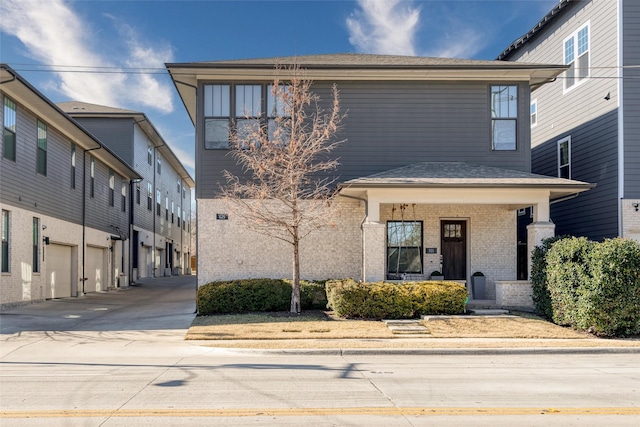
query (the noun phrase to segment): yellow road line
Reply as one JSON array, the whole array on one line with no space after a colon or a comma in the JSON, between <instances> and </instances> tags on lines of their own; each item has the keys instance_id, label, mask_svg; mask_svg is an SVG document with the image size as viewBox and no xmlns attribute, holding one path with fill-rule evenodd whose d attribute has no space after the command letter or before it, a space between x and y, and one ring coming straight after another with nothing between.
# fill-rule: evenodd
<instances>
[{"instance_id":1,"label":"yellow road line","mask_svg":"<svg viewBox=\"0 0 640 427\"><path fill-rule=\"evenodd\" d=\"M499 416L516 415L520 416L545 414L550 415L640 415L640 407L602 407L598 408L582 407L540 408L500 408L492 407L488 408L424 407L356 407L352 408L269 408L221 409L153 409L79 410L0 410L0 418L80 418L103 417L252 417L275 416L317 416L350 415L411 416L475 416L480 415Z\"/></svg>"}]
</instances>

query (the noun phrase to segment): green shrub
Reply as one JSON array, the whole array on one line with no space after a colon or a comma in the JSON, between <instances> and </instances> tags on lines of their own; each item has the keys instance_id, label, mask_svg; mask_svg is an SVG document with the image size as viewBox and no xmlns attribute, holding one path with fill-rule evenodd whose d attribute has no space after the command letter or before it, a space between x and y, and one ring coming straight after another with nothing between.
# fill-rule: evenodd
<instances>
[{"instance_id":1,"label":"green shrub","mask_svg":"<svg viewBox=\"0 0 640 427\"><path fill-rule=\"evenodd\" d=\"M328 305L338 316L349 318L380 319L391 318L397 319L412 318L425 314L458 314L463 312L466 299L468 295L465 287L459 284L451 282L418 282L403 284L381 283L368 283L356 282L352 279L328 281L326 285Z\"/></svg>"},{"instance_id":2,"label":"green shrub","mask_svg":"<svg viewBox=\"0 0 640 427\"><path fill-rule=\"evenodd\" d=\"M234 313L256 311L282 311L289 310L291 298L291 285L283 280L273 279L246 279L242 280L222 281L209 283L200 287L197 292L197 310L200 315L207 315L225 313Z\"/></svg>"},{"instance_id":3,"label":"green shrub","mask_svg":"<svg viewBox=\"0 0 640 427\"><path fill-rule=\"evenodd\" d=\"M552 320L558 325L577 327L579 318L584 316L583 310L582 297L586 284L590 281L590 274L588 257L594 243L583 237L581 238L572 237L556 241L546 255L547 273L547 284L552 307Z\"/></svg>"},{"instance_id":4,"label":"green shrub","mask_svg":"<svg viewBox=\"0 0 640 427\"><path fill-rule=\"evenodd\" d=\"M555 242L567 237L568 236L557 236L543 240L541 245L535 247L532 253L532 263L530 280L532 285L532 297L534 304L537 313L550 320L553 318L553 310L547 282L547 264L546 257L548 252Z\"/></svg>"},{"instance_id":5,"label":"green shrub","mask_svg":"<svg viewBox=\"0 0 640 427\"><path fill-rule=\"evenodd\" d=\"M303 310L318 309L327 309L327 297L325 289L325 285L326 281L300 281L300 292L301 306Z\"/></svg>"},{"instance_id":6,"label":"green shrub","mask_svg":"<svg viewBox=\"0 0 640 427\"><path fill-rule=\"evenodd\" d=\"M578 327L601 336L626 336L640 333L640 244L632 240L617 238L596 244L589 255L589 262L591 273L591 279L585 286L582 296L580 315L578 319Z\"/></svg>"}]
</instances>

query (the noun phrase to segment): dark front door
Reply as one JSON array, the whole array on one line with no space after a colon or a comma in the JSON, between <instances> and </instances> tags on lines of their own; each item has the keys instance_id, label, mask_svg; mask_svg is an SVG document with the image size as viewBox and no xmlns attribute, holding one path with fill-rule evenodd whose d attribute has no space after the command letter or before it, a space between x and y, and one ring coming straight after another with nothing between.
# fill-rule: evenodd
<instances>
[{"instance_id":1,"label":"dark front door","mask_svg":"<svg viewBox=\"0 0 640 427\"><path fill-rule=\"evenodd\" d=\"M441 222L441 246L444 280L466 280L467 276L466 267L466 221L445 220Z\"/></svg>"}]
</instances>

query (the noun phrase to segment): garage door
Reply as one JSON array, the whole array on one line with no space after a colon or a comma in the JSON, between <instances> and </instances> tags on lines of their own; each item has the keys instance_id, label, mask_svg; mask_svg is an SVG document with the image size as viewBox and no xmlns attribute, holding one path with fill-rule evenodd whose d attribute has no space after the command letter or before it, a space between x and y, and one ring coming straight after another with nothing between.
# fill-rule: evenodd
<instances>
[{"instance_id":1,"label":"garage door","mask_svg":"<svg viewBox=\"0 0 640 427\"><path fill-rule=\"evenodd\" d=\"M71 275L72 257L72 247L70 246L52 244L45 247L47 272L46 295L47 299L55 298L70 297L71 293L72 273Z\"/></svg>"},{"instance_id":2,"label":"garage door","mask_svg":"<svg viewBox=\"0 0 640 427\"><path fill-rule=\"evenodd\" d=\"M85 292L94 292L108 289L107 288L107 271L105 266L104 253L104 248L87 247L86 253L85 276L87 280L85 283Z\"/></svg>"}]
</instances>

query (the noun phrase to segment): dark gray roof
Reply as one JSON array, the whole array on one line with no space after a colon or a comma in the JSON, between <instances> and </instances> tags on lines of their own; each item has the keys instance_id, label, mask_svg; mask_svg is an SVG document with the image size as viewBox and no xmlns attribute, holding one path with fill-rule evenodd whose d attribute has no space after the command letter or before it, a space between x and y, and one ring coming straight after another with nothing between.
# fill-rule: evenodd
<instances>
[{"instance_id":1,"label":"dark gray roof","mask_svg":"<svg viewBox=\"0 0 640 427\"><path fill-rule=\"evenodd\" d=\"M520 171L461 162L422 162L398 168L368 176L347 181L341 185L342 188L367 187L554 187L560 187L593 188L592 184L578 181L529 173Z\"/></svg>"}]
</instances>

